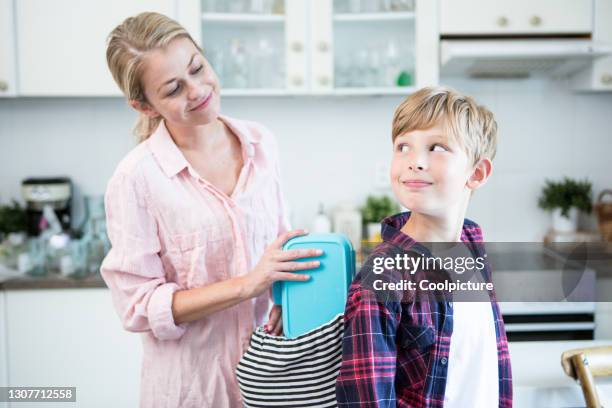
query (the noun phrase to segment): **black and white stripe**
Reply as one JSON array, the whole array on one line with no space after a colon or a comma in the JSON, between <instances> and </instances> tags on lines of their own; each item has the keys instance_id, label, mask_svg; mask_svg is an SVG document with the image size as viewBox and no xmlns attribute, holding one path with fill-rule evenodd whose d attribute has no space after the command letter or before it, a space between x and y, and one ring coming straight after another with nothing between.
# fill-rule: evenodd
<instances>
[{"instance_id":1,"label":"black and white stripe","mask_svg":"<svg viewBox=\"0 0 612 408\"><path fill-rule=\"evenodd\" d=\"M283 407L337 407L335 385L341 362L342 350L342 340L344 325L343 314L338 314L333 320L309 332L294 339L269 335L259 328L252 334L249 347L237 366L236 373L242 396L246 407L254 408Z\"/></svg>"}]
</instances>

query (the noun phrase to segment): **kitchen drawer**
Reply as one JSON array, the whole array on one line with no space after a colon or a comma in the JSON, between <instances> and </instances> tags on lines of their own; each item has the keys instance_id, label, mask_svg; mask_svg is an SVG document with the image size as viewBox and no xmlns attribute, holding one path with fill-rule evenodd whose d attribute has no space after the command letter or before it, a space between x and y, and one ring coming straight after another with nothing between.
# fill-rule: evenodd
<instances>
[{"instance_id":1,"label":"kitchen drawer","mask_svg":"<svg viewBox=\"0 0 612 408\"><path fill-rule=\"evenodd\" d=\"M441 0L440 7L440 35L512 35L583 34L591 34L593 27L593 0L500 0L496 1L484 0Z\"/></svg>"}]
</instances>

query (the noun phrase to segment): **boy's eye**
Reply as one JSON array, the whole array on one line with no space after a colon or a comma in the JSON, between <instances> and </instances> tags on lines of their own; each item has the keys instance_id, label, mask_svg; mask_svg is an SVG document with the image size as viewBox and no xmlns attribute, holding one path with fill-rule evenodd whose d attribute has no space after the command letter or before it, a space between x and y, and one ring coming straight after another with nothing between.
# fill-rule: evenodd
<instances>
[{"instance_id":1,"label":"boy's eye","mask_svg":"<svg viewBox=\"0 0 612 408\"><path fill-rule=\"evenodd\" d=\"M408 150L408 145L403 143L398 145L397 150L402 153L406 153Z\"/></svg>"},{"instance_id":2,"label":"boy's eye","mask_svg":"<svg viewBox=\"0 0 612 408\"><path fill-rule=\"evenodd\" d=\"M445 146L438 144L433 144L431 148L432 151L437 151L441 152L448 151L448 150Z\"/></svg>"}]
</instances>

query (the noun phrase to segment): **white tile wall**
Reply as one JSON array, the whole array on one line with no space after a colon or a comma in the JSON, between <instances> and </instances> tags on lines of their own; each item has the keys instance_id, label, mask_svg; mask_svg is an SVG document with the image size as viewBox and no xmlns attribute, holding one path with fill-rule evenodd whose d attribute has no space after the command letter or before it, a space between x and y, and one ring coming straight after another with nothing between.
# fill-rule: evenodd
<instances>
[{"instance_id":1,"label":"white tile wall","mask_svg":"<svg viewBox=\"0 0 612 408\"><path fill-rule=\"evenodd\" d=\"M592 179L596 193L604 187L612 188L612 171L610 148L612 144L612 94L575 94L568 90L564 82L541 80L451 80L447 83L475 97L495 113L499 124L499 142L493 177L474 197L467 216L483 225L487 239L498 241L538 241L549 226L548 215L537 208L537 197L545 178L558 178L565 175ZM375 174L378 164L388 162L390 155L390 134L392 114L402 97L315 97L223 98L223 112L231 116L260 121L270 128L279 140L286 195L291 205L295 226L308 226L320 201L329 209L343 200L361 204L367 194L384 191L376 187ZM101 194L116 164L134 143L130 131L136 116L121 99L41 99L19 98L0 100L0 201L20 196L19 182L29 175L67 175L72 177L78 190L77 205L82 194ZM595 225L591 216L585 219L587 225ZM80 206L76 205L76 216L80 215Z\"/></svg>"}]
</instances>

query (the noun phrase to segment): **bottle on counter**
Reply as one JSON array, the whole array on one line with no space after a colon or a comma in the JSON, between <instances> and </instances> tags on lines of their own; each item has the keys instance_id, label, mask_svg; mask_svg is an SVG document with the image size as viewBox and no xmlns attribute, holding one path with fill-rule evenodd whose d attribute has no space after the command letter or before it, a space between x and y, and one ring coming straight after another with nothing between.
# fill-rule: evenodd
<instances>
[{"instance_id":1,"label":"bottle on counter","mask_svg":"<svg viewBox=\"0 0 612 408\"><path fill-rule=\"evenodd\" d=\"M362 219L361 214L357 207L354 206L349 203L341 203L336 209L334 213L334 219L333 226L334 232L341 233L347 236L353 245L355 251L359 252L361 248L362 230Z\"/></svg>"},{"instance_id":2,"label":"bottle on counter","mask_svg":"<svg viewBox=\"0 0 612 408\"><path fill-rule=\"evenodd\" d=\"M330 233L332 228L331 221L324 211L324 207L322 203L319 205L319 209L318 213L313 222L311 229L311 233Z\"/></svg>"}]
</instances>

